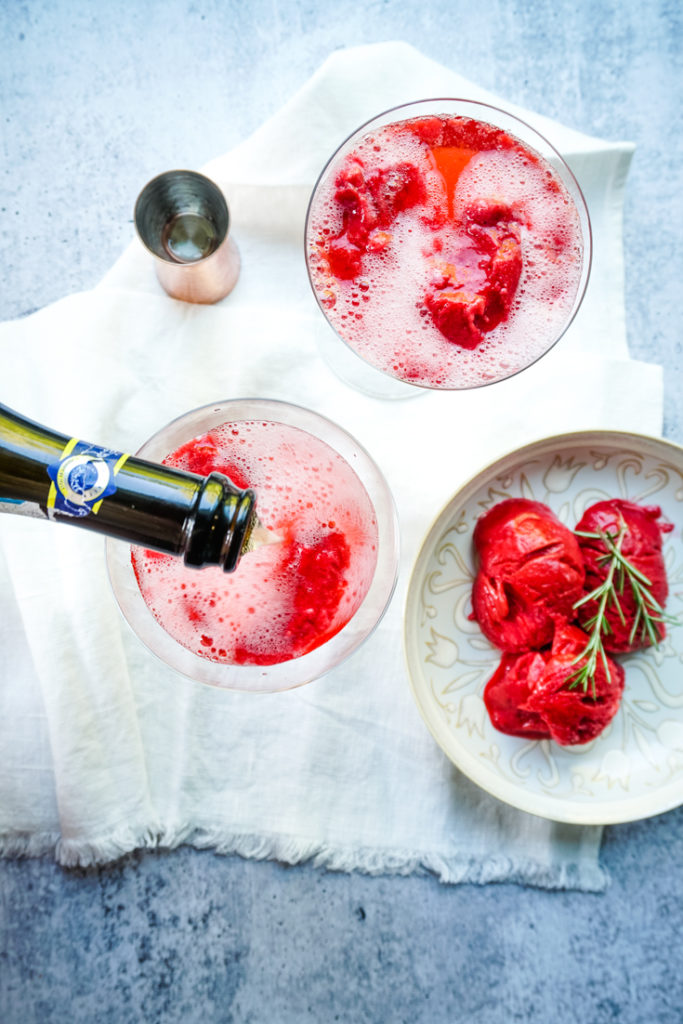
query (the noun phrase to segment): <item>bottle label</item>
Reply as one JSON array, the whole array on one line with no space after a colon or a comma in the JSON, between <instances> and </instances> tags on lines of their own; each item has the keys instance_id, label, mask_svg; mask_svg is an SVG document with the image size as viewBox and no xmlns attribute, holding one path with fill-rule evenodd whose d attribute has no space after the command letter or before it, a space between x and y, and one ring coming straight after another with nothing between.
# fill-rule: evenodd
<instances>
[{"instance_id":1,"label":"bottle label","mask_svg":"<svg viewBox=\"0 0 683 1024\"><path fill-rule=\"evenodd\" d=\"M98 512L104 499L116 492L115 477L129 456L118 451L87 443L74 438L70 440L63 450L60 460L46 469L51 480L47 503L48 516L58 512L64 515L83 517Z\"/></svg>"}]
</instances>

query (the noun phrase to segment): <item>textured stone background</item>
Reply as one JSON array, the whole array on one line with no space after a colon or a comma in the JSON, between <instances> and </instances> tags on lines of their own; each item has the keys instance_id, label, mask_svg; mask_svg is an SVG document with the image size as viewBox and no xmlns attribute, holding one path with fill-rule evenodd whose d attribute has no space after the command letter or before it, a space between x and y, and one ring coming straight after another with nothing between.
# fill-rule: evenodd
<instances>
[{"instance_id":1,"label":"textured stone background","mask_svg":"<svg viewBox=\"0 0 683 1024\"><path fill-rule=\"evenodd\" d=\"M627 325L632 354L666 366L665 437L683 443L683 366L680 307L683 134L683 12L678 0L481 0L476 5L459 0L320 0L104 0L98 5L77 0L3 0L0 4L0 320L23 315L66 294L93 286L132 238L132 205L142 183L168 166L196 167L230 148L279 107L337 47L399 38L500 95L592 134L637 143L625 203ZM307 1021L506 1024L511 1021L652 1024L683 1021L681 922L683 918L683 811L606 830L602 861L614 880L604 896L541 892L510 885L445 887L429 878L366 878L253 862L189 850L135 855L97 871L63 871L49 861L0 862L0 1021L5 1024L54 1022L236 1022L290 1024Z\"/></svg>"}]
</instances>

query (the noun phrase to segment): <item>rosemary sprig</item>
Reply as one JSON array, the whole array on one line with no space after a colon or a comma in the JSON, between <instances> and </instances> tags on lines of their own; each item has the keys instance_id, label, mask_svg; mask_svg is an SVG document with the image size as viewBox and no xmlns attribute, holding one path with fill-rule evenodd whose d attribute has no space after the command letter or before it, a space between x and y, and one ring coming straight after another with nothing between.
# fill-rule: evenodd
<instances>
[{"instance_id":1,"label":"rosemary sprig","mask_svg":"<svg viewBox=\"0 0 683 1024\"><path fill-rule=\"evenodd\" d=\"M584 630L589 633L589 640L582 652L573 659L571 664L583 663L569 679L569 688L581 686L586 693L590 683L593 697L596 697L595 676L599 661L603 664L608 682L612 680L602 638L612 632L606 616L609 607L615 608L622 623L626 622L620 601L628 582L637 609L629 636L630 646L640 630L640 639L657 647L662 635L661 626L665 624L678 625L678 620L666 614L649 589L652 585L651 581L622 554L622 546L628 528L622 517L620 528L616 535L605 530L594 532L576 531L577 535L602 542L606 551L597 561L608 566L605 578L596 588L575 603L574 610L593 599L599 603L595 614L583 623Z\"/></svg>"}]
</instances>

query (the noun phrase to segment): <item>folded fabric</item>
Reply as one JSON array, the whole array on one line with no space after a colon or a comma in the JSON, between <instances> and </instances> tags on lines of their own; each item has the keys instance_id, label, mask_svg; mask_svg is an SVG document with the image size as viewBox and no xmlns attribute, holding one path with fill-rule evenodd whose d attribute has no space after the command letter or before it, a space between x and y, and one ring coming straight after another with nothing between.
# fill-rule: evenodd
<instances>
[{"instance_id":1,"label":"folded fabric","mask_svg":"<svg viewBox=\"0 0 683 1024\"><path fill-rule=\"evenodd\" d=\"M225 190L244 268L230 297L209 308L168 299L157 283L150 257L135 240L96 289L63 300L21 321L0 325L4 403L65 433L133 452L164 423L198 405L233 397L272 397L311 407L338 422L369 450L386 476L398 506L402 543L399 586L379 629L346 663L298 692L259 696L214 690L179 676L154 659L122 620L108 583L101 539L78 530L7 515L0 520L3 666L0 670L0 849L9 855L52 850L63 864L102 863L138 846L190 844L251 856L371 872L432 871L445 881L515 881L551 887L598 889L606 882L598 861L600 829L560 825L516 811L482 792L454 768L429 736L411 699L402 650L402 607L410 567L429 524L447 499L470 475L508 450L548 434L605 427L657 434L661 429L661 374L659 368L628 360L624 328L621 237L622 196L632 145L598 141L525 113L568 158L587 196L595 237L594 269L583 308L563 341L542 360L517 377L479 391L423 394L400 403L374 398L351 388L329 369L318 343L327 330L309 288L303 256L303 225L310 189L329 154L356 125L386 107L435 94L499 101L400 42L336 52L293 99L237 149L204 168Z\"/></svg>"}]
</instances>

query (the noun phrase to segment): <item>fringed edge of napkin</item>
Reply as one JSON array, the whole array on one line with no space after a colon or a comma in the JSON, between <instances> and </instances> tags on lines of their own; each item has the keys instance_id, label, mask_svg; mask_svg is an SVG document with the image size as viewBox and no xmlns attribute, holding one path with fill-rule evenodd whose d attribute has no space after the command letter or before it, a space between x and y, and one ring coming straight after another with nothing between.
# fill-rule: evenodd
<instances>
[{"instance_id":1,"label":"fringed edge of napkin","mask_svg":"<svg viewBox=\"0 0 683 1024\"><path fill-rule=\"evenodd\" d=\"M601 892L607 888L609 877L598 865L575 863L547 865L530 858L517 860L499 855L487 855L483 857L468 857L461 854L432 854L399 848L347 848L336 845L312 843L285 836L266 837L243 835L221 837L210 832L195 833L190 841L196 848L211 848L220 854L235 854L252 859L272 859L291 865L309 861L314 867L344 873L358 872L371 875L432 875L445 884L485 884L497 882L524 884L546 889L566 889Z\"/></svg>"},{"instance_id":2,"label":"fringed edge of napkin","mask_svg":"<svg viewBox=\"0 0 683 1024\"><path fill-rule=\"evenodd\" d=\"M60 839L59 833L49 832L36 832L10 831L0 835L0 857L7 859L27 857L41 857L57 849Z\"/></svg>"},{"instance_id":3,"label":"fringed edge of napkin","mask_svg":"<svg viewBox=\"0 0 683 1024\"><path fill-rule=\"evenodd\" d=\"M138 830L126 826L114 833L88 840L78 840L64 839L60 833L46 831L33 833L21 831L10 831L0 834L0 858L13 859L41 857L53 854L56 862L65 867L80 867L85 868L110 863L139 848L155 849L165 845L173 846L179 843L162 843L160 831L149 828Z\"/></svg>"},{"instance_id":4,"label":"fringed edge of napkin","mask_svg":"<svg viewBox=\"0 0 683 1024\"><path fill-rule=\"evenodd\" d=\"M596 864L584 863L544 864L532 858L516 859L498 855L488 855L482 858L467 857L461 854L432 854L397 848L350 848L279 835L232 834L217 830L187 826L157 831L147 828L137 833L127 827L114 834L87 841L65 839L52 833L27 834L11 833L0 837L0 857L11 858L43 856L54 851L56 861L64 867L87 868L112 862L137 849L160 850L188 846L201 850L210 850L219 855L237 855L246 859L271 860L290 865L307 863L332 872L349 873L357 872L373 876L386 875L432 875L445 884L474 884L505 883L526 885L549 890L569 890L598 893L606 891L610 876Z\"/></svg>"}]
</instances>

